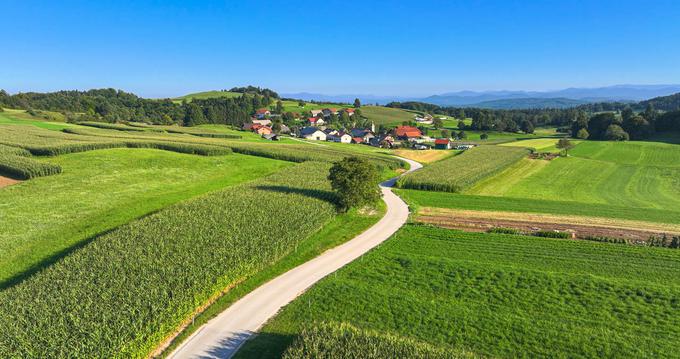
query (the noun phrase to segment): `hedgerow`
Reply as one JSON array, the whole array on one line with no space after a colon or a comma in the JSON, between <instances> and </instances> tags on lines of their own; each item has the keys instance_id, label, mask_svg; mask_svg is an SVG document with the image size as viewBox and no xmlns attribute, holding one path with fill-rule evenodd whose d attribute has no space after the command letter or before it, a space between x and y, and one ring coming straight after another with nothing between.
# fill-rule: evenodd
<instances>
[{"instance_id":1,"label":"hedgerow","mask_svg":"<svg viewBox=\"0 0 680 359\"><path fill-rule=\"evenodd\" d=\"M420 170L400 178L397 183L398 187L403 188L435 191L454 192L460 192L477 182L501 171L529 154L528 149L496 146L479 146L466 151L461 154L432 164Z\"/></svg>"},{"instance_id":2,"label":"hedgerow","mask_svg":"<svg viewBox=\"0 0 680 359\"><path fill-rule=\"evenodd\" d=\"M437 359L472 358L477 356L468 352L439 347L430 344L417 341L406 337L388 334L357 328L345 323L322 323L303 329L298 338L284 353L282 359L326 358L351 359L357 358L374 359L399 358L424 358Z\"/></svg>"},{"instance_id":3,"label":"hedgerow","mask_svg":"<svg viewBox=\"0 0 680 359\"><path fill-rule=\"evenodd\" d=\"M567 232L553 231L544 230L546 231L537 231L532 233L532 235L539 237L549 238L564 239L568 239L572 237L571 233Z\"/></svg>"},{"instance_id":4,"label":"hedgerow","mask_svg":"<svg viewBox=\"0 0 680 359\"><path fill-rule=\"evenodd\" d=\"M326 180L329 164L309 161L252 183L227 189L171 206L97 237L93 241L24 281L0 292L0 357L144 357L196 309L225 288L272 264L294 249L297 244L317 230L335 214L334 197Z\"/></svg>"}]
</instances>

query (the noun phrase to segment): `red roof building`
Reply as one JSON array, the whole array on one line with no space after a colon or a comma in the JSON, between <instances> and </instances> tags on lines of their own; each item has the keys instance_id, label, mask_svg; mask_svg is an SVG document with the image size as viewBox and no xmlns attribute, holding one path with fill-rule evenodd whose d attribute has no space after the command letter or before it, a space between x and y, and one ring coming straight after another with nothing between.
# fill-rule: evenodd
<instances>
[{"instance_id":1,"label":"red roof building","mask_svg":"<svg viewBox=\"0 0 680 359\"><path fill-rule=\"evenodd\" d=\"M422 137L422 133L418 128L410 126L398 126L395 130L395 135L400 138L418 138Z\"/></svg>"},{"instance_id":2,"label":"red roof building","mask_svg":"<svg viewBox=\"0 0 680 359\"><path fill-rule=\"evenodd\" d=\"M364 142L364 139L361 137L353 137L352 140L353 143L360 144Z\"/></svg>"}]
</instances>

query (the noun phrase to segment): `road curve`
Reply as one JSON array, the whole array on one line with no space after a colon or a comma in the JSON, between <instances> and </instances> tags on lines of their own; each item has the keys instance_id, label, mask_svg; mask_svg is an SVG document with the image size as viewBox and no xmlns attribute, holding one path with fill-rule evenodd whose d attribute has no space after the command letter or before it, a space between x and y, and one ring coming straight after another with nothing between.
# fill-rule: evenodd
<instances>
[{"instance_id":1,"label":"road curve","mask_svg":"<svg viewBox=\"0 0 680 359\"><path fill-rule=\"evenodd\" d=\"M393 234L405 223L409 215L408 206L390 190L397 178L380 183L380 186L387 209L385 216L377 223L364 232L347 242L330 250L311 260L294 268L262 285L233 304L217 316L209 321L194 333L168 356L173 359L196 358L231 358L243 343L257 331L284 306L291 302L318 281L356 259L389 238ZM420 163L408 159L400 158L410 164L409 173L422 167Z\"/></svg>"}]
</instances>

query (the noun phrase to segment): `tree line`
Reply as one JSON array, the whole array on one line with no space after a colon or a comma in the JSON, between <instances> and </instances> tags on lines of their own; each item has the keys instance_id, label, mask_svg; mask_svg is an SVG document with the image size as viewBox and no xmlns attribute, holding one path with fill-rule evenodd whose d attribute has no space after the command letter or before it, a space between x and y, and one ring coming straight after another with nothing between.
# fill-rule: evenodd
<instances>
[{"instance_id":1,"label":"tree line","mask_svg":"<svg viewBox=\"0 0 680 359\"><path fill-rule=\"evenodd\" d=\"M240 97L228 98L195 99L191 102L183 101L179 103L170 99L145 99L124 91L112 89L96 89L85 91L61 91L49 93L40 93L32 92L9 95L5 90L0 90L0 106L10 108L29 110L44 110L64 113L69 121L79 121L124 122L129 121L146 122L156 124L176 124L190 126L201 124L224 124L240 126L250 120L250 116L256 109L270 106L278 96L274 91L250 87L231 89L244 94Z\"/></svg>"}]
</instances>

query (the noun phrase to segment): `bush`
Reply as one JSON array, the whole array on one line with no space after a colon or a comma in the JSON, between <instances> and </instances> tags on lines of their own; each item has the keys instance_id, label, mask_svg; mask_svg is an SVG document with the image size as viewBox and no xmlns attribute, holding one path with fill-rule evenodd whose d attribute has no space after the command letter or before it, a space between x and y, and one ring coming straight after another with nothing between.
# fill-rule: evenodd
<instances>
[{"instance_id":1,"label":"bush","mask_svg":"<svg viewBox=\"0 0 680 359\"><path fill-rule=\"evenodd\" d=\"M489 233L504 234L508 234L517 235L522 233L517 229L513 228L495 227L496 228L492 228L487 231Z\"/></svg>"},{"instance_id":2,"label":"bush","mask_svg":"<svg viewBox=\"0 0 680 359\"><path fill-rule=\"evenodd\" d=\"M568 239L572 237L571 233L567 232L553 231L538 231L533 233L534 236L548 238Z\"/></svg>"}]
</instances>

